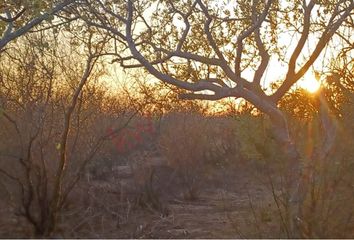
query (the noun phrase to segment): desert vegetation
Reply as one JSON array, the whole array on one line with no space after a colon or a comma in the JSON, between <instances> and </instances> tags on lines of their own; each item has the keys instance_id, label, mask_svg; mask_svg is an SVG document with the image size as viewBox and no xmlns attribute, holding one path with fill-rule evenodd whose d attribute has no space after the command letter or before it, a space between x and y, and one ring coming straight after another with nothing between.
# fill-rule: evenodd
<instances>
[{"instance_id":1,"label":"desert vegetation","mask_svg":"<svg viewBox=\"0 0 354 240\"><path fill-rule=\"evenodd\" d=\"M92 0L9 1L0 4L0 238L354 238L354 133L353 28L354 4L351 0L331 1L204 1Z\"/></svg>"}]
</instances>

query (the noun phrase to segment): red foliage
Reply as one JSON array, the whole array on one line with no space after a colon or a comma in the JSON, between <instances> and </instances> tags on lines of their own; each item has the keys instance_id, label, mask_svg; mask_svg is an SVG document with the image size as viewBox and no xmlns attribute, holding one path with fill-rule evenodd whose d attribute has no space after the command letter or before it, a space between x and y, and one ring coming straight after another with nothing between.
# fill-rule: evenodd
<instances>
[{"instance_id":1,"label":"red foliage","mask_svg":"<svg viewBox=\"0 0 354 240\"><path fill-rule=\"evenodd\" d=\"M144 144L144 138L153 136L152 135L156 132L155 129L152 118L150 117L139 121L129 128L121 130L118 134L114 135L114 129L111 127L107 129L107 134L110 134L109 138L115 146L118 153L123 154L128 153L135 148Z\"/></svg>"}]
</instances>

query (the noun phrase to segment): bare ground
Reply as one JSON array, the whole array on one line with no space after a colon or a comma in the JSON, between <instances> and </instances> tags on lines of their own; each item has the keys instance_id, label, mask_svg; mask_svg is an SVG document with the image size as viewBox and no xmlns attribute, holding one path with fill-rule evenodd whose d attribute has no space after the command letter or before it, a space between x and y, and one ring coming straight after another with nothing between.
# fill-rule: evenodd
<instances>
[{"instance_id":1,"label":"bare ground","mask_svg":"<svg viewBox=\"0 0 354 240\"><path fill-rule=\"evenodd\" d=\"M146 207L144 208L137 206L132 202L120 207L118 211L120 216L116 222L115 226L108 227L106 223L101 223L106 226L105 232L101 229L105 227L97 226L91 230L96 233L96 237L129 238L233 238L256 237L264 237L264 234L268 235L267 231L279 231L275 219L271 219L266 216L260 216L257 208L263 208L270 206L271 202L269 191L256 179L260 177L254 175L255 169L251 169L249 165L243 165L226 168L216 168L204 178L199 187L198 199L192 201L184 200L182 192L182 187L172 181L166 181L162 176L165 174L160 174L161 179L157 182L168 182L167 186L161 186L157 191L164 206L168 210L168 214ZM253 215L252 209L258 212ZM260 229L260 225L265 228L267 229Z\"/></svg>"},{"instance_id":2,"label":"bare ground","mask_svg":"<svg viewBox=\"0 0 354 240\"><path fill-rule=\"evenodd\" d=\"M271 194L257 179L261 176L248 164L239 164L241 165L224 168L218 167L204 176L199 187L198 199L191 201L185 200L182 193L184 189L177 182L171 181L171 171L162 170L156 175L160 178L156 181L158 186L156 192L159 196L161 202L167 211L163 213L155 209L138 205L134 200L122 198L122 193L112 179L109 181L93 182L90 187L80 187L81 194L74 193L75 198L66 208L62 217L62 222L55 237L114 238L239 238L279 236L279 224L276 219L261 215L265 208L271 207ZM0 237L25 237L30 231L24 220L17 217L13 214L13 209L2 208L2 222L0 226ZM5 219L5 215L10 217Z\"/></svg>"}]
</instances>

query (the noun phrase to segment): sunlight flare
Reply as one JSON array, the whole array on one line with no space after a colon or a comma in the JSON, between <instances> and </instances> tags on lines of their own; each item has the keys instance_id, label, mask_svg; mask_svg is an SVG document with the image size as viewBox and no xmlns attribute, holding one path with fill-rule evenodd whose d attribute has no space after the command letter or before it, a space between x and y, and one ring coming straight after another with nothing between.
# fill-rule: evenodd
<instances>
[{"instance_id":1,"label":"sunlight flare","mask_svg":"<svg viewBox=\"0 0 354 240\"><path fill-rule=\"evenodd\" d=\"M320 83L313 74L309 73L307 73L306 75L305 73L304 79L299 82L299 86L304 89L311 93L313 93L317 92L320 87Z\"/></svg>"}]
</instances>

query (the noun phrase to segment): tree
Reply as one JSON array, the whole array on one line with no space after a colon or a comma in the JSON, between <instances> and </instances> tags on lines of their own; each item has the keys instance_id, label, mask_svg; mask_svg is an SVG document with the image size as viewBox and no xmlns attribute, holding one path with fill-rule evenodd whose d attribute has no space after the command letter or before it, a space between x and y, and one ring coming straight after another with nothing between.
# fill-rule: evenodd
<instances>
[{"instance_id":1,"label":"tree","mask_svg":"<svg viewBox=\"0 0 354 240\"><path fill-rule=\"evenodd\" d=\"M75 0L52 1L38 0L33 1L27 0L23 0L19 1L11 0L6 0L0 4L0 51L10 42L23 35L46 20L52 20L55 15L71 4L75 2Z\"/></svg>"},{"instance_id":2,"label":"tree","mask_svg":"<svg viewBox=\"0 0 354 240\"><path fill-rule=\"evenodd\" d=\"M297 185L299 180L299 154L289 132L287 119L277 104L283 97L304 75L314 64L328 44L336 40L335 34L342 32L346 21L352 20L354 5L352 0L318 1L314 0L280 1L274 0L232 1L191 0L179 1L169 0L163 1L131 0L119 1L90 1L76 9L76 13L91 26L104 30L113 38L116 47L111 53L124 68L134 68L143 67L159 80L185 90L180 96L185 99L217 100L229 97L237 99L242 97L271 118L274 137L290 157L289 183ZM280 85L271 94L261 88L261 82L274 57L278 57L280 63L285 64L287 68L286 74L282 77ZM321 107L323 119L324 129L329 128L328 108ZM247 77L247 72L252 72L254 77ZM283 42L287 38L292 40Z\"/></svg>"},{"instance_id":3,"label":"tree","mask_svg":"<svg viewBox=\"0 0 354 240\"><path fill-rule=\"evenodd\" d=\"M104 40L94 41L95 35L88 30L80 37L74 34L66 35L66 41L70 44L72 39L81 43L67 48L57 47L56 35L47 30L46 34L28 34L1 56L0 73L0 122L4 127L0 129L0 181L8 190L8 197L18 216L23 217L32 228L36 237L49 237L56 231L59 216L68 199L69 195L83 174L85 167L94 157L111 135L105 133L105 126L97 126L97 122L102 122L105 113L96 111L104 105L112 114L117 114L117 108L113 108L104 96L91 93L100 91L94 82L106 71L104 65L98 58L106 43ZM95 126L100 129L100 133L87 131ZM96 108L95 114L89 113L89 107ZM119 129L111 133L116 135ZM90 86L91 82L96 89Z\"/></svg>"}]
</instances>

